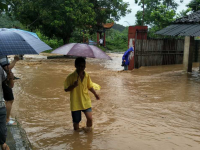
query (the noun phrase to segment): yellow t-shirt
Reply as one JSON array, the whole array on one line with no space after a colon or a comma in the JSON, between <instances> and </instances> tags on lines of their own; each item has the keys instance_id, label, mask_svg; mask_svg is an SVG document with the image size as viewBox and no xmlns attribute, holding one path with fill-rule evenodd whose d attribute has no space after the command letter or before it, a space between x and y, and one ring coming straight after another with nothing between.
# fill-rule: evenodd
<instances>
[{"instance_id":1,"label":"yellow t-shirt","mask_svg":"<svg viewBox=\"0 0 200 150\"><path fill-rule=\"evenodd\" d=\"M70 105L71 111L83 110L87 109L91 107L91 100L89 96L88 89L91 89L93 86L93 84L89 75L85 72L85 74L84 78L82 82L81 81L80 77L79 76L78 82L78 86L76 87L71 91L70 92ZM75 81L77 81L78 75L76 71L74 71L74 72L68 75L64 83L64 89L66 89L70 86L74 84Z\"/></svg>"}]
</instances>

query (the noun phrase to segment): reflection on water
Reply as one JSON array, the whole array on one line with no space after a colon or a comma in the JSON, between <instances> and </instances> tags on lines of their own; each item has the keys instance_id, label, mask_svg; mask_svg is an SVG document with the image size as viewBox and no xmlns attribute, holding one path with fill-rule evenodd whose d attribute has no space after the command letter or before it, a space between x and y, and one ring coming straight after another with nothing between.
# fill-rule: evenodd
<instances>
[{"instance_id":1,"label":"reflection on water","mask_svg":"<svg viewBox=\"0 0 200 150\"><path fill-rule=\"evenodd\" d=\"M16 81L14 90L15 96L15 100L12 112L12 115L17 117L26 131L34 150L45 149L58 150L56 149L91 150L164 150L172 149L179 150L199 150L200 144L200 126L199 122L200 118L200 74L198 71L198 64L195 64L193 74L188 74L182 71L182 65L161 66L153 67L143 67L137 70L123 72L117 71L122 69L121 64L121 55L113 55L113 61L108 61L91 59L87 59L87 66L86 71L90 74L93 81L101 85L102 89L98 92L101 97L101 101L96 101L92 94L91 95L93 106L94 128L93 132L88 133L82 132L74 132L72 126L71 115L69 107L69 93L65 93L63 89L63 82L68 74L74 70L74 60L59 60L35 62L20 62L15 66L14 74L22 79ZM86 121L84 116L80 126L84 126Z\"/></svg>"}]
</instances>

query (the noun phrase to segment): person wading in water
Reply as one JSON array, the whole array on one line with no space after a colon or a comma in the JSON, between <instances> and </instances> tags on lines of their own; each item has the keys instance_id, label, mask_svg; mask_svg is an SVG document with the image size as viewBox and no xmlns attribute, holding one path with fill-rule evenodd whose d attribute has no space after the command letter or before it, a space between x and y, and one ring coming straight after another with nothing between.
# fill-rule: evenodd
<instances>
[{"instance_id":1,"label":"person wading in water","mask_svg":"<svg viewBox=\"0 0 200 150\"><path fill-rule=\"evenodd\" d=\"M93 82L92 82L90 77L89 74L84 71L86 66L86 62L84 58L80 57L78 57L77 59L76 57L75 64L76 70L67 76L67 77L64 83L64 89L66 92L70 92L70 105L73 123L74 130L79 130L79 124L81 120L81 112L83 112L84 113L87 120L87 130L91 130L91 128L93 124L92 119L92 115L91 100L89 96L88 90L92 92L98 101L100 99L99 95L96 93L93 87Z\"/></svg>"}]
</instances>

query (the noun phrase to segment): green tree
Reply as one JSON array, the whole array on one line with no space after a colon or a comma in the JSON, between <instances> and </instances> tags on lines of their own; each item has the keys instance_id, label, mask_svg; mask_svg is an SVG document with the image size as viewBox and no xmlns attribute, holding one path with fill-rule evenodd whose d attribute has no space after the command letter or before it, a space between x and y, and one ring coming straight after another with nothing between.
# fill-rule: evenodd
<instances>
[{"instance_id":1,"label":"green tree","mask_svg":"<svg viewBox=\"0 0 200 150\"><path fill-rule=\"evenodd\" d=\"M123 51L127 50L128 46L128 27L127 27L121 32L117 30L113 29L112 28L109 32L108 30L109 33L107 33L106 46L109 50L112 50Z\"/></svg>"},{"instance_id":2,"label":"green tree","mask_svg":"<svg viewBox=\"0 0 200 150\"><path fill-rule=\"evenodd\" d=\"M155 32L164 28L169 25L171 25L169 24L175 20L175 18L176 14L174 10L172 9L168 9L167 6L163 5L158 5L156 9L151 12L150 17L151 17L153 21L152 22L152 27L150 29L149 35L150 37L154 37L158 35L154 35Z\"/></svg>"},{"instance_id":3,"label":"green tree","mask_svg":"<svg viewBox=\"0 0 200 150\"><path fill-rule=\"evenodd\" d=\"M13 15L15 15L19 21L31 30L38 29L42 32L41 33L50 38L56 37L63 40L64 43L68 43L73 33L77 28L83 30L81 31L87 30L91 34L100 29L98 27L102 27L102 23L105 23L107 19L110 19L110 15L114 20L119 20L120 17L125 15L127 13L131 11L127 9L129 3L124 3L123 0L64 0L56 0L58 1L52 0L8 0L10 3L13 11Z\"/></svg>"},{"instance_id":4,"label":"green tree","mask_svg":"<svg viewBox=\"0 0 200 150\"><path fill-rule=\"evenodd\" d=\"M91 2L94 6L94 9L97 15L96 14L96 18L97 22L101 23L105 23L107 19L114 19L112 20L117 21L122 17L126 15L126 14L132 12L130 11L132 10L128 9L129 3L125 2L122 0L90 0L90 4Z\"/></svg>"},{"instance_id":5,"label":"green tree","mask_svg":"<svg viewBox=\"0 0 200 150\"><path fill-rule=\"evenodd\" d=\"M102 31L102 24L107 22L109 20L117 21L122 17L123 17L127 14L131 12L131 9L128 9L129 5L129 3L122 0L90 0L90 4L91 2L94 6L94 10L96 15L95 20L96 20L96 24L94 25L90 31L90 34L94 34L97 31Z\"/></svg>"},{"instance_id":6,"label":"green tree","mask_svg":"<svg viewBox=\"0 0 200 150\"><path fill-rule=\"evenodd\" d=\"M156 8L158 9L153 10L151 14L150 15L153 20L152 22L154 26L158 26L161 29L167 26L176 19L174 19L174 18L176 14L174 10L172 9L170 10L166 8L168 7L164 5L160 5Z\"/></svg>"},{"instance_id":7,"label":"green tree","mask_svg":"<svg viewBox=\"0 0 200 150\"><path fill-rule=\"evenodd\" d=\"M14 14L18 20L22 23L26 25L26 27L32 30L34 29L38 29L42 32L41 33L50 38L54 38L55 37L59 39L62 39L64 44L69 42L71 36L76 27L84 29L88 28L95 23L94 16L95 18L95 14L93 10L93 4L89 3L88 0L56 0L58 1L50 0L12 0L10 4L12 4L12 9Z\"/></svg>"},{"instance_id":8,"label":"green tree","mask_svg":"<svg viewBox=\"0 0 200 150\"><path fill-rule=\"evenodd\" d=\"M123 31L125 28L125 26L118 24L115 23L113 27L112 28L119 31Z\"/></svg>"},{"instance_id":9,"label":"green tree","mask_svg":"<svg viewBox=\"0 0 200 150\"><path fill-rule=\"evenodd\" d=\"M200 10L200 0L192 0L188 3L190 4L185 5L190 8L191 8L193 12Z\"/></svg>"},{"instance_id":10,"label":"green tree","mask_svg":"<svg viewBox=\"0 0 200 150\"><path fill-rule=\"evenodd\" d=\"M144 3L144 25L150 25L150 26L152 25L154 20L153 19L151 16L152 11L157 10L155 9L159 9L160 5L164 5L168 8L165 9L171 10L171 9L175 11L176 10L178 5L175 0L162 0L164 1L158 0L135 0L136 5L137 4L143 8L143 1ZM137 11L136 16L136 24L138 25L142 25L143 19L143 10L139 11ZM181 1L183 0L179 0Z\"/></svg>"},{"instance_id":11,"label":"green tree","mask_svg":"<svg viewBox=\"0 0 200 150\"><path fill-rule=\"evenodd\" d=\"M21 23L13 18L9 16L6 14L2 14L0 17L0 28L9 28L18 27L22 27Z\"/></svg>"}]
</instances>

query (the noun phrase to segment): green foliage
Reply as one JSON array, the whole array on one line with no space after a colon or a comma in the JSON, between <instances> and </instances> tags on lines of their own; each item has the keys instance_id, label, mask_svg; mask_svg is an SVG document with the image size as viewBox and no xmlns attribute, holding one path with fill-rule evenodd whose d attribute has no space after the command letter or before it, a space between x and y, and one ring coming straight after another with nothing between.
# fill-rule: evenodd
<instances>
[{"instance_id":1,"label":"green foliage","mask_svg":"<svg viewBox=\"0 0 200 150\"><path fill-rule=\"evenodd\" d=\"M28 31L35 31L42 41L46 43L54 49L64 44L62 43L74 42L79 43L83 41L83 37L86 39L92 37L97 38L95 37L96 31L102 30L102 23L109 22L117 21L123 16L124 16L131 11L128 9L129 3L123 2L123 0L61 0L7 0L8 4L10 4L12 9L11 16L15 16L25 27ZM106 41L106 45L111 49L127 49L127 35L128 31L122 32L112 30L108 35ZM123 27L118 27L118 30L122 31Z\"/></svg>"},{"instance_id":2,"label":"green foliage","mask_svg":"<svg viewBox=\"0 0 200 150\"><path fill-rule=\"evenodd\" d=\"M76 27L78 27L84 29L90 28L89 25L91 25L95 24L95 19L94 21L95 14L93 10L93 5L86 0L82 1L83 0L70 0L72 1L64 0L60 0L56 1L52 0L12 0L12 7L14 14L22 23L27 25L28 28L32 30L34 29L38 29L46 36L50 38L56 37L63 40L63 43L68 43L72 34Z\"/></svg>"},{"instance_id":3,"label":"green foliage","mask_svg":"<svg viewBox=\"0 0 200 150\"><path fill-rule=\"evenodd\" d=\"M90 34L94 34L97 31L101 31L103 30L102 25L102 23L110 23L114 21L118 21L121 17L123 17L127 14L131 12L131 11L132 10L128 9L129 3L122 0L89 0L89 2L93 4L95 13L96 15L95 19L96 23L95 26L94 24L90 30Z\"/></svg>"},{"instance_id":4,"label":"green foliage","mask_svg":"<svg viewBox=\"0 0 200 150\"><path fill-rule=\"evenodd\" d=\"M51 39L42 34L38 29L35 33L37 34L40 39L41 40L51 47L53 49L55 49L63 45L62 40L58 40L58 39L54 37L52 38ZM51 52L53 50L47 50L49 51L45 51L47 52Z\"/></svg>"},{"instance_id":5,"label":"green foliage","mask_svg":"<svg viewBox=\"0 0 200 150\"><path fill-rule=\"evenodd\" d=\"M176 17L177 19L183 17L187 15L187 13L191 12L193 10L190 8L185 9L187 10L183 10L178 13L177 13Z\"/></svg>"},{"instance_id":6,"label":"green foliage","mask_svg":"<svg viewBox=\"0 0 200 150\"><path fill-rule=\"evenodd\" d=\"M105 47L99 46L98 45L96 46L102 50L102 51L106 52L107 49Z\"/></svg>"},{"instance_id":7,"label":"green foliage","mask_svg":"<svg viewBox=\"0 0 200 150\"><path fill-rule=\"evenodd\" d=\"M89 32L87 33L92 34L99 30L99 26L102 27L100 23L105 23L107 19L118 20L121 16L125 16L130 10L127 9L129 4L124 2L121 0L73 0L56 0L58 1L52 0L7 0L12 8L13 15L16 16L19 21L26 26L29 30L33 30L37 29L41 31L41 33L49 38L53 38L55 37L63 40L63 43L67 43L71 41L70 38L75 34L77 28L81 29Z\"/></svg>"},{"instance_id":8,"label":"green foliage","mask_svg":"<svg viewBox=\"0 0 200 150\"><path fill-rule=\"evenodd\" d=\"M189 10L184 11L180 12L176 17L176 10L178 5L176 0L144 0L144 25L146 25L150 28L148 33L148 37L152 38L156 38L161 36L155 35L155 32L164 28L172 23L175 19L176 18L185 15ZM136 15L136 24L138 25L142 25L143 19L143 10L139 11L138 11ZM135 0L135 3L142 7L143 7L143 0ZM181 0L180 0L180 2L184 2Z\"/></svg>"},{"instance_id":9,"label":"green foliage","mask_svg":"<svg viewBox=\"0 0 200 150\"><path fill-rule=\"evenodd\" d=\"M163 5L160 5L156 8L158 9L153 10L151 14L151 18L155 21L152 22L153 26L151 27L149 32L148 35L150 37L156 37L158 36L154 34L155 32L164 28L169 25L171 25L169 24L175 20L175 16L176 14L174 10L172 9L168 9L167 6Z\"/></svg>"},{"instance_id":10,"label":"green foliage","mask_svg":"<svg viewBox=\"0 0 200 150\"><path fill-rule=\"evenodd\" d=\"M115 21L118 21L120 18L125 16L126 14L132 12L130 11L132 10L128 9L129 3L125 2L122 0L88 0L94 5L94 9L96 14L96 19L97 23L106 23L107 18L108 19L111 19Z\"/></svg>"},{"instance_id":11,"label":"green foliage","mask_svg":"<svg viewBox=\"0 0 200 150\"><path fill-rule=\"evenodd\" d=\"M8 6L5 1L6 0L0 0L0 16L2 11L3 13L4 10L8 10Z\"/></svg>"},{"instance_id":12,"label":"green foliage","mask_svg":"<svg viewBox=\"0 0 200 150\"><path fill-rule=\"evenodd\" d=\"M115 23L113 27L111 28L117 30L121 32L126 28L122 25L118 24Z\"/></svg>"},{"instance_id":13,"label":"green foliage","mask_svg":"<svg viewBox=\"0 0 200 150\"><path fill-rule=\"evenodd\" d=\"M128 27L127 27L121 32L112 28L108 30L106 30L106 48L103 48L101 45L100 48L105 51L107 51L105 50L114 51L123 51L127 50L128 46ZM92 40L96 42L97 42L97 35L96 33L90 36L91 41Z\"/></svg>"},{"instance_id":14,"label":"green foliage","mask_svg":"<svg viewBox=\"0 0 200 150\"><path fill-rule=\"evenodd\" d=\"M106 31L106 47L98 46L98 47L104 51L108 51L106 50L113 51L118 51L116 52L122 51L126 51L128 47L128 28L124 28L126 29L122 31L124 32L120 32L114 29L113 29ZM41 33L40 31L36 31L37 34L39 38L54 49L55 49L63 45L62 40L58 40L57 38L52 38L50 39L42 34ZM70 38L70 43L82 43L83 39L83 35L82 37L83 32L79 29L76 29L76 32L73 33L71 39ZM91 39L96 42L96 34L94 34L90 36ZM47 50L49 51L44 51L48 53L52 51L53 50Z\"/></svg>"},{"instance_id":15,"label":"green foliage","mask_svg":"<svg viewBox=\"0 0 200 150\"><path fill-rule=\"evenodd\" d=\"M76 28L72 34L71 38L70 39L70 43L82 43L83 41L83 35L86 39L88 35L89 34L85 35L84 33L84 30L77 28Z\"/></svg>"},{"instance_id":16,"label":"green foliage","mask_svg":"<svg viewBox=\"0 0 200 150\"><path fill-rule=\"evenodd\" d=\"M200 0L192 0L188 3L190 4L185 5L190 8L192 8L190 9L194 12L200 10Z\"/></svg>"},{"instance_id":17,"label":"green foliage","mask_svg":"<svg viewBox=\"0 0 200 150\"><path fill-rule=\"evenodd\" d=\"M143 3L144 1L144 5L148 10L148 8L155 7L155 9L157 5L161 5L161 4L165 5L169 8L171 8L176 9L178 5L176 1L177 0L161 0L163 1L159 0L135 0L135 3L142 7L143 7ZM184 0L180 0L181 4L183 1Z\"/></svg>"},{"instance_id":18,"label":"green foliage","mask_svg":"<svg viewBox=\"0 0 200 150\"><path fill-rule=\"evenodd\" d=\"M147 25L151 26L153 25L153 21L154 21L152 17L151 16L152 11L156 10L157 8L158 10L161 5L165 5L167 7L166 9L170 10L174 10L174 11L176 10L178 5L175 0L162 0L164 1L158 0L144 0L144 9L145 7L144 14L144 25ZM143 17L143 10L139 11L137 11L136 16L136 25L142 25ZM143 0L135 0L135 3L142 7L143 7Z\"/></svg>"},{"instance_id":19,"label":"green foliage","mask_svg":"<svg viewBox=\"0 0 200 150\"><path fill-rule=\"evenodd\" d=\"M153 10L150 16L153 19L152 24L159 27L161 29L167 26L172 22L175 20L174 17L176 14L174 10L172 9L167 9L167 6L163 5L160 5L156 8L158 9Z\"/></svg>"},{"instance_id":20,"label":"green foliage","mask_svg":"<svg viewBox=\"0 0 200 150\"><path fill-rule=\"evenodd\" d=\"M3 14L0 16L0 28L13 28L14 27L23 28L20 22L11 17L7 16L9 15Z\"/></svg>"},{"instance_id":21,"label":"green foliage","mask_svg":"<svg viewBox=\"0 0 200 150\"><path fill-rule=\"evenodd\" d=\"M115 21L112 19L108 19L107 18L106 23L113 23Z\"/></svg>"},{"instance_id":22,"label":"green foliage","mask_svg":"<svg viewBox=\"0 0 200 150\"><path fill-rule=\"evenodd\" d=\"M126 28L122 31L124 32L120 32L114 29L112 29L109 31L108 32L110 33L107 33L106 41L106 45L107 49L112 51L114 50L123 51L127 50L128 46L128 28Z\"/></svg>"}]
</instances>

